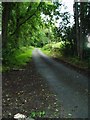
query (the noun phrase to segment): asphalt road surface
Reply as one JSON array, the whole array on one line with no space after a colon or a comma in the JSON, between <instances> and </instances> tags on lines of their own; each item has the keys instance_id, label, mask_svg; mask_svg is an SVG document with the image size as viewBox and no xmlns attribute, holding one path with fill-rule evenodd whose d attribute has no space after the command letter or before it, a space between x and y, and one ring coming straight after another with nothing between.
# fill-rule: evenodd
<instances>
[{"instance_id":1,"label":"asphalt road surface","mask_svg":"<svg viewBox=\"0 0 90 120\"><path fill-rule=\"evenodd\" d=\"M85 76L79 73L72 69L65 66L64 64L60 63L57 62L48 57L44 54L38 49L36 48L33 52L33 57L36 67L37 71L41 74L49 85L53 92L57 95L57 99L59 100L61 106L60 117L63 118L88 118L88 78Z\"/></svg>"}]
</instances>

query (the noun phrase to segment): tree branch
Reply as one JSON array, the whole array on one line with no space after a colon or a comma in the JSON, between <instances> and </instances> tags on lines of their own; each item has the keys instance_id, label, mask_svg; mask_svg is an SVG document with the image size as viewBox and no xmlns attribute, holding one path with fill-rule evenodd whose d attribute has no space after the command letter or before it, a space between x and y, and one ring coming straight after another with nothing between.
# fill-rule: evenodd
<instances>
[{"instance_id":1,"label":"tree branch","mask_svg":"<svg viewBox=\"0 0 90 120\"><path fill-rule=\"evenodd\" d=\"M22 22L21 22L15 30L11 35L11 36L15 34L18 29L25 23L35 15L41 4L41 2L40 2L37 8L34 13L27 18Z\"/></svg>"}]
</instances>

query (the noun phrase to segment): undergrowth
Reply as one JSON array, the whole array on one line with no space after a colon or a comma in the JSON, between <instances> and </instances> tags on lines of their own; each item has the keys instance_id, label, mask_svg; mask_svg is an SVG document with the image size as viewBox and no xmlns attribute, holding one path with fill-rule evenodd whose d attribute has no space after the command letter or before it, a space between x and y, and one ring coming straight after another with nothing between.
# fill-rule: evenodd
<instances>
[{"instance_id":1,"label":"undergrowth","mask_svg":"<svg viewBox=\"0 0 90 120\"><path fill-rule=\"evenodd\" d=\"M27 62L31 60L32 58L32 50L35 48L31 46L29 47L22 47L12 52L12 55L11 53L6 56L5 58L5 62L2 66L2 70L5 71L9 70L13 68L19 68L27 64Z\"/></svg>"},{"instance_id":2,"label":"undergrowth","mask_svg":"<svg viewBox=\"0 0 90 120\"><path fill-rule=\"evenodd\" d=\"M90 66L89 61L90 63L90 61L86 59L82 60L81 60L76 56L68 55L64 55L63 52L63 43L58 42L60 43L57 43L53 44L55 43L49 44L48 44L41 49L45 54L53 58L56 58L64 61L76 66L82 68L89 68Z\"/></svg>"}]
</instances>

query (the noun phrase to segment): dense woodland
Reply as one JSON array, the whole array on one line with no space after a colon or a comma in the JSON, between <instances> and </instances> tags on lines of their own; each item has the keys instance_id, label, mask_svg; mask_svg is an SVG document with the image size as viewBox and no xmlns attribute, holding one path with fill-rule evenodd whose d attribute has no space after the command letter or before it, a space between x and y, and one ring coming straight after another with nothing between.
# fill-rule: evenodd
<instances>
[{"instance_id":1,"label":"dense woodland","mask_svg":"<svg viewBox=\"0 0 90 120\"><path fill-rule=\"evenodd\" d=\"M88 41L88 39L90 35L90 2L75 2L73 6L74 16L73 15L74 21L74 22L71 26L70 19L70 13L66 11L67 12L61 12L62 7L66 9L66 8L62 3L62 2L59 3L57 2L11 2L2 2L2 4L0 4L0 9L2 9L2 39L3 61L3 65L10 67L17 64L19 65L20 59L24 59L23 58L22 56L26 57L27 55L30 56L32 49L36 47L40 48L44 50L49 51L56 54L67 57L75 58L75 60L79 60L89 62L90 58L90 49L87 45L90 41ZM60 19L59 27L56 27L55 23ZM23 55L19 55L23 53ZM27 52L27 54L24 53Z\"/></svg>"}]
</instances>

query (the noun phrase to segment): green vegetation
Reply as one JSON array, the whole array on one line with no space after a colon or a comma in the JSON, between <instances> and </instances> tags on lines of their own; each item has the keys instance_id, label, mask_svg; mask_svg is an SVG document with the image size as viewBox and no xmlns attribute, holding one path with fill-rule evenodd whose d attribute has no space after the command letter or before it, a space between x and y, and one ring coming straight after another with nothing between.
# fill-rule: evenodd
<instances>
[{"instance_id":1,"label":"green vegetation","mask_svg":"<svg viewBox=\"0 0 90 120\"><path fill-rule=\"evenodd\" d=\"M31 55L32 47L28 47L31 46L41 48L42 51L48 55L53 55L51 56L57 57L64 60L68 60L68 61L77 65L86 66L87 68L87 63L90 59L90 48L86 45L90 43L89 37L90 39L90 5L87 1L86 3L80 2L81 3L75 2L74 5L74 22L71 26L70 19L71 16L69 12L67 12L66 6L63 5L62 2L43 2L37 1L39 2L9 2L11 3L6 2L0 3L0 8L2 11L2 38L3 44L2 42L3 51L2 55L3 59L3 68L5 69L15 67L19 67L26 64L26 63ZM60 26L56 27L56 23L60 20L59 25ZM63 13L62 8L62 6L65 10Z\"/></svg>"},{"instance_id":2,"label":"green vegetation","mask_svg":"<svg viewBox=\"0 0 90 120\"><path fill-rule=\"evenodd\" d=\"M69 55L66 56L64 53L64 43L62 42L56 42L58 43L53 43L45 45L41 50L47 55L53 58L56 58L68 63L77 67L81 68L88 69L89 65L89 61L87 59L81 60L76 56L70 56L72 55L67 56Z\"/></svg>"},{"instance_id":3,"label":"green vegetation","mask_svg":"<svg viewBox=\"0 0 90 120\"><path fill-rule=\"evenodd\" d=\"M56 42L58 43L53 42L49 44L48 44L41 48L42 51L47 55L53 57L57 56L57 53L59 53L59 57L61 55L60 50L62 47L64 43L62 42Z\"/></svg>"},{"instance_id":4,"label":"green vegetation","mask_svg":"<svg viewBox=\"0 0 90 120\"><path fill-rule=\"evenodd\" d=\"M75 2L73 6L74 8L74 12L73 21L74 19L73 25L70 21L71 16L69 12L67 12L66 6L61 3L63 2L49 2L40 2L40 0L37 1L39 2L1 2L0 5L0 10L2 10L2 21L0 18L0 31L2 30L2 58L0 58L0 60L4 60L1 62L3 63L2 68L0 65L0 71L6 72L10 70L19 70L24 67L26 66L26 64L32 60L32 52L34 48L38 48L42 50L45 54L53 58L59 59L64 62L69 63L77 67L83 68L85 69L90 68L90 14L90 3L86 2ZM32 112L29 116L33 118L42 117L45 115L45 111L41 111L39 112ZM40 77L40 84L38 84L41 88L41 82L43 88L42 78L35 73L36 76L32 75L31 76L32 72L30 74L30 80L31 82L35 82L34 78L38 81ZM15 84L18 82L22 83L25 79L20 79L19 74L15 77L16 73L13 77L16 79ZM36 102L35 100L35 105L31 107L31 109L39 105L37 100ZM5 80L5 81L9 83L9 78ZM30 84L32 85L31 89L34 88L34 84ZM28 102L28 98L24 101ZM26 78L27 73L23 78ZM31 65L30 69L34 69L32 67ZM6 89L8 84L6 82ZM58 22L58 28L56 25ZM12 84L12 80L11 82L10 80L10 84ZM10 90L11 88L12 90L12 85L11 86ZM0 47L1 49L1 45L0 43ZM89 47L87 47L87 43L88 45ZM17 94L18 95L16 91L15 94ZM41 101L41 97L39 100ZM1 11L0 14L1 16ZM19 85L18 83L17 86ZM18 108L18 103L17 106ZM2 25L2 29L1 28Z\"/></svg>"},{"instance_id":5,"label":"green vegetation","mask_svg":"<svg viewBox=\"0 0 90 120\"><path fill-rule=\"evenodd\" d=\"M30 117L31 118L44 117L45 113L45 111L39 111L37 112L31 112Z\"/></svg>"},{"instance_id":6,"label":"green vegetation","mask_svg":"<svg viewBox=\"0 0 90 120\"><path fill-rule=\"evenodd\" d=\"M14 61L18 67L20 65L25 65L27 61L28 63L29 59L30 61L32 57L32 50L35 48L31 47L29 47L25 48L27 47L22 47L20 51L19 49L15 54L16 61Z\"/></svg>"},{"instance_id":7,"label":"green vegetation","mask_svg":"<svg viewBox=\"0 0 90 120\"><path fill-rule=\"evenodd\" d=\"M14 51L11 55L6 57L7 60L6 61L5 67L3 64L3 71L5 71L13 68L17 68L17 69L25 65L26 65L27 61L28 63L32 58L32 52L34 48L35 47L30 46L28 47L21 47L21 48Z\"/></svg>"}]
</instances>

